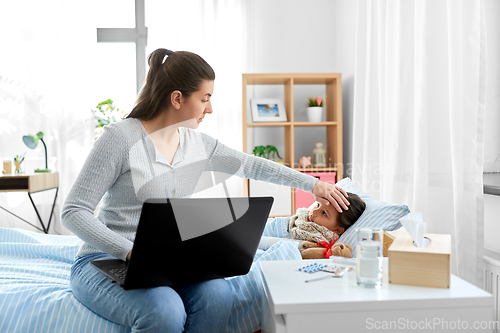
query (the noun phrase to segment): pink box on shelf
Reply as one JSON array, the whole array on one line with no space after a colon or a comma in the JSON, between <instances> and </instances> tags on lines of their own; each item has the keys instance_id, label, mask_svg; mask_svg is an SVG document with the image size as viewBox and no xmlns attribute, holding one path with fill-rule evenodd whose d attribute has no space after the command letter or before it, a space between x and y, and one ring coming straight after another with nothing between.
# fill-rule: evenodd
<instances>
[{"instance_id":1,"label":"pink box on shelf","mask_svg":"<svg viewBox=\"0 0 500 333\"><path fill-rule=\"evenodd\" d=\"M308 207L315 201L314 197L311 193L303 191L298 189L294 189L294 205L295 213L298 208ZM317 178L321 181L332 184L336 184L336 172L302 172Z\"/></svg>"}]
</instances>

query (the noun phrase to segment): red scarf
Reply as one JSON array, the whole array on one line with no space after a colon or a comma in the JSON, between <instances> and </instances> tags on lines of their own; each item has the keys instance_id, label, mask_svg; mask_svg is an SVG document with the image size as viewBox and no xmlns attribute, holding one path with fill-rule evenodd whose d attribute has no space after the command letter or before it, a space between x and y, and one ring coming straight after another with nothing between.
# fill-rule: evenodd
<instances>
[{"instance_id":1,"label":"red scarf","mask_svg":"<svg viewBox=\"0 0 500 333\"><path fill-rule=\"evenodd\" d=\"M331 248L338 239L339 238L337 234L335 232L331 243L325 242L327 241L321 241L316 244L323 246L325 249L322 254L324 258L329 259L332 254Z\"/></svg>"}]
</instances>

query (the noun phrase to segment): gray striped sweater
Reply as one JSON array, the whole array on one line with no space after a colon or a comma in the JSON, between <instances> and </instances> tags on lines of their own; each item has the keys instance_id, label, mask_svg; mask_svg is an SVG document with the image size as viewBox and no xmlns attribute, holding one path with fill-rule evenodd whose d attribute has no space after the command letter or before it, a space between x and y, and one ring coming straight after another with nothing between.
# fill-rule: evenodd
<instances>
[{"instance_id":1,"label":"gray striped sweater","mask_svg":"<svg viewBox=\"0 0 500 333\"><path fill-rule=\"evenodd\" d=\"M103 133L95 143L65 201L61 215L62 224L84 241L76 256L98 253L106 253L123 260L132 248L143 202L148 198L189 197L196 192L200 185L198 181L202 172L213 171L288 186L311 192L317 179L269 160L240 152L224 145L217 140L203 133L182 127L179 128L180 142L171 165L167 162L155 147L151 138L139 120L135 119L128 119L106 126ZM94 211L102 198L98 215L94 217Z\"/></svg>"}]
</instances>

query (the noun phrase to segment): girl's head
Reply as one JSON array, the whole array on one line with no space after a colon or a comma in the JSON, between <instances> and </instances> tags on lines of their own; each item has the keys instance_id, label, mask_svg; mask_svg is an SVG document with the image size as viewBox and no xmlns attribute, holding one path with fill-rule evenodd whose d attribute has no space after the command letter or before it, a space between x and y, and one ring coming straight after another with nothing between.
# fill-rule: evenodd
<instances>
[{"instance_id":1,"label":"girl's head","mask_svg":"<svg viewBox=\"0 0 500 333\"><path fill-rule=\"evenodd\" d=\"M343 234L345 231L355 223L365 210L366 206L365 202L356 194L348 192L349 209L340 213L331 205L324 205L318 202L309 210L309 220L325 227L339 235Z\"/></svg>"},{"instance_id":2,"label":"girl's head","mask_svg":"<svg viewBox=\"0 0 500 333\"><path fill-rule=\"evenodd\" d=\"M131 112L126 118L137 118L145 121L153 119L160 115L165 109L171 106L178 110L184 107L193 114L189 116L197 117L200 109L207 109L207 105L210 101L210 97L213 91L213 82L215 79L215 74L211 66L202 58L198 55L187 51L172 51L165 49L157 49L150 54L148 58L149 70L145 84L139 95L135 106ZM211 105L208 110L211 112Z\"/></svg>"},{"instance_id":3,"label":"girl's head","mask_svg":"<svg viewBox=\"0 0 500 333\"><path fill-rule=\"evenodd\" d=\"M365 210L366 206L365 202L357 195L353 193L347 192L348 196L347 200L348 200L350 204L348 207L349 209L339 213L339 222L340 226L346 230L356 222Z\"/></svg>"}]
</instances>

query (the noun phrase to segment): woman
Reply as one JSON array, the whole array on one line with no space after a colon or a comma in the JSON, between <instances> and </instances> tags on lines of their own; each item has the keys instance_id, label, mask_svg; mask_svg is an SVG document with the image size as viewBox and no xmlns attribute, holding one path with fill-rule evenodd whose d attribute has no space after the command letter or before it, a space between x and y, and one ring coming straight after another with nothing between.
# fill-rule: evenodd
<instances>
[{"instance_id":1,"label":"woman","mask_svg":"<svg viewBox=\"0 0 500 333\"><path fill-rule=\"evenodd\" d=\"M330 203L338 210L347 209L346 193L333 185L320 182L315 178L270 161L233 150L207 135L193 131L212 110L210 100L213 93L215 75L213 69L198 55L188 52L175 52L159 48L148 57L150 67L145 84L131 113L122 121L106 126L102 136L97 140L67 198L62 213L62 224L84 241L77 255L71 274L72 292L79 301L94 312L111 321L132 328L131 332L225 332L233 301L231 290L224 278L194 284L125 291L90 266L89 261L113 257L124 260L130 257L143 201L150 198L188 197L195 192L201 172L209 170L229 173L244 177L286 185L312 192L317 200L325 204ZM93 213L102 198L102 203L97 218Z\"/></svg>"}]
</instances>

